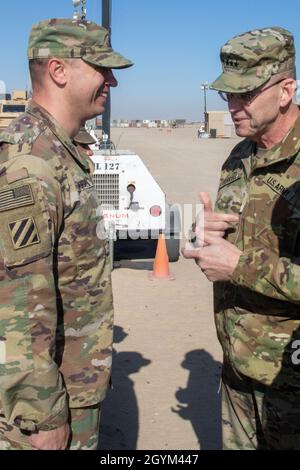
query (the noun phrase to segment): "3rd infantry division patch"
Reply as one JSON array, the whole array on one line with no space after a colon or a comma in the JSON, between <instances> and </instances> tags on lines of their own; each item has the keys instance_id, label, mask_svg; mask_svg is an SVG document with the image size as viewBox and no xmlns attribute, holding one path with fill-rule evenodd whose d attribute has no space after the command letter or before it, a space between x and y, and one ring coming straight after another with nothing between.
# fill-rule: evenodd
<instances>
[{"instance_id":1,"label":"3rd infantry division patch","mask_svg":"<svg viewBox=\"0 0 300 470\"><path fill-rule=\"evenodd\" d=\"M40 243L40 240L36 225L33 217L29 217L13 222L9 223L9 230L13 245L16 250Z\"/></svg>"}]
</instances>

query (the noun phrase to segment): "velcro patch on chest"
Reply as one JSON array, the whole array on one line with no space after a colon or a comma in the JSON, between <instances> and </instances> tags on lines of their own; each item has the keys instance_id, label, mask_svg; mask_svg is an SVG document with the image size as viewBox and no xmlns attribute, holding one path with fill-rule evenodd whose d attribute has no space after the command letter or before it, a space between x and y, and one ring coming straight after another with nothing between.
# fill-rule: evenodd
<instances>
[{"instance_id":1,"label":"velcro patch on chest","mask_svg":"<svg viewBox=\"0 0 300 470\"><path fill-rule=\"evenodd\" d=\"M7 189L0 191L0 212L11 210L17 208L34 204L34 200L30 185L24 185L16 188Z\"/></svg>"},{"instance_id":2,"label":"velcro patch on chest","mask_svg":"<svg viewBox=\"0 0 300 470\"><path fill-rule=\"evenodd\" d=\"M83 179L85 180L77 181L75 182L76 188L78 191L79 192L83 191L87 189L90 189L94 187L94 185L92 181L88 179Z\"/></svg>"},{"instance_id":3,"label":"velcro patch on chest","mask_svg":"<svg viewBox=\"0 0 300 470\"><path fill-rule=\"evenodd\" d=\"M9 223L9 230L12 242L15 250L16 250L40 243L40 239L35 222L34 217L28 217Z\"/></svg>"}]
</instances>

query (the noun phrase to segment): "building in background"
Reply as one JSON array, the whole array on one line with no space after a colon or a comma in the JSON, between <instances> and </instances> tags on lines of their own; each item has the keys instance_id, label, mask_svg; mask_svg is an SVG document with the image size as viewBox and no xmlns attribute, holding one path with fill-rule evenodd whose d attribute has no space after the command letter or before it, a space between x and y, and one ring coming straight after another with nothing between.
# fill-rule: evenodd
<instances>
[{"instance_id":1,"label":"building in background","mask_svg":"<svg viewBox=\"0 0 300 470\"><path fill-rule=\"evenodd\" d=\"M12 92L12 95L8 94L0 95L0 131L4 130L13 120L22 114L25 110L28 103L28 96L27 91L23 90L16 90Z\"/></svg>"},{"instance_id":2,"label":"building in background","mask_svg":"<svg viewBox=\"0 0 300 470\"><path fill-rule=\"evenodd\" d=\"M208 134L213 138L217 137L220 138L229 138L236 137L234 124L228 111L210 111L205 113L205 117L206 127Z\"/></svg>"}]
</instances>

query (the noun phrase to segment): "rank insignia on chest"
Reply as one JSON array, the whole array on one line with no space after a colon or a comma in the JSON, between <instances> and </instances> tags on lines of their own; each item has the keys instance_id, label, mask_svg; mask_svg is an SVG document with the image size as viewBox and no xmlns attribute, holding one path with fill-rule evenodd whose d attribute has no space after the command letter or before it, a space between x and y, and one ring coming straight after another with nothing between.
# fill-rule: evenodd
<instances>
[{"instance_id":1,"label":"rank insignia on chest","mask_svg":"<svg viewBox=\"0 0 300 470\"><path fill-rule=\"evenodd\" d=\"M40 243L40 240L36 225L33 217L29 217L9 223L9 230L13 245L15 250L16 250Z\"/></svg>"}]
</instances>

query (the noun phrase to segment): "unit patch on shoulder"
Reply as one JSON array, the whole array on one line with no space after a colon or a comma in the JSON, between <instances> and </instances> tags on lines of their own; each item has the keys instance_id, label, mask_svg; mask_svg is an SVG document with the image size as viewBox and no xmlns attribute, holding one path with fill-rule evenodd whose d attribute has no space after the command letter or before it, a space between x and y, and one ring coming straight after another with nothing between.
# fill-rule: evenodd
<instances>
[{"instance_id":1,"label":"unit patch on shoulder","mask_svg":"<svg viewBox=\"0 0 300 470\"><path fill-rule=\"evenodd\" d=\"M17 208L34 204L34 200L30 185L23 185L15 188L7 189L0 191L0 212L11 210Z\"/></svg>"},{"instance_id":2,"label":"unit patch on shoulder","mask_svg":"<svg viewBox=\"0 0 300 470\"><path fill-rule=\"evenodd\" d=\"M13 244L15 250L16 250L40 243L40 240L36 225L33 217L29 217L9 223L9 231Z\"/></svg>"}]
</instances>

